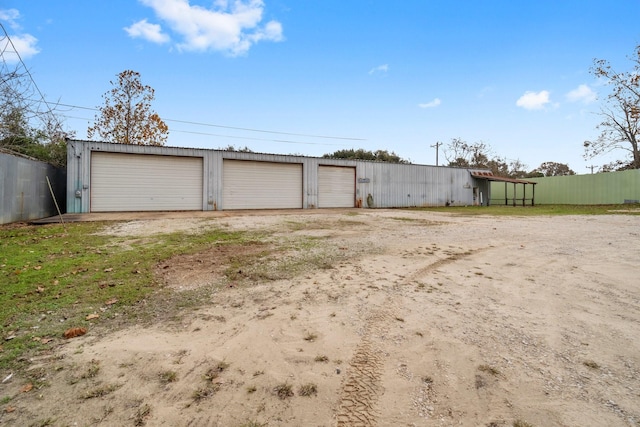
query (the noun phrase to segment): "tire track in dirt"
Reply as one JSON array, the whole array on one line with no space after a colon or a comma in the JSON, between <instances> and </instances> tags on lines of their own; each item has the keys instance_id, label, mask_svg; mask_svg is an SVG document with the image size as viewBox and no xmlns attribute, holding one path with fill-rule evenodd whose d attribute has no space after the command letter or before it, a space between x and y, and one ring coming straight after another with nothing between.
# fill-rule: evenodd
<instances>
[{"instance_id":1,"label":"tire track in dirt","mask_svg":"<svg viewBox=\"0 0 640 427\"><path fill-rule=\"evenodd\" d=\"M405 278L404 283L409 283L414 280L427 273L435 270L441 267L455 262L471 256L486 250L490 249L490 247L471 249L464 252L450 254L443 258L429 264L417 270L410 275Z\"/></svg>"},{"instance_id":2,"label":"tire track in dirt","mask_svg":"<svg viewBox=\"0 0 640 427\"><path fill-rule=\"evenodd\" d=\"M336 426L370 427L377 425L376 419L378 415L375 408L378 397L383 390L380 381L384 365L383 352L372 337L372 332L384 332L385 328L380 324L388 318L388 313L381 311L373 314L369 317L365 326L363 336L355 351L350 363L347 377L342 386Z\"/></svg>"},{"instance_id":3,"label":"tire track in dirt","mask_svg":"<svg viewBox=\"0 0 640 427\"><path fill-rule=\"evenodd\" d=\"M376 335L383 336L388 332L390 320L393 319L392 312L394 306L397 310L397 293L388 293L383 305L386 309L372 310L365 323L362 338L355 350L349 366L347 377L342 385L335 426L372 427L377 425L378 414L376 410L376 404L384 389L380 382L384 367L384 352L381 345L374 339ZM442 266L450 264L489 248L482 248L460 253L455 253L419 268L402 280L406 284L419 277Z\"/></svg>"}]
</instances>

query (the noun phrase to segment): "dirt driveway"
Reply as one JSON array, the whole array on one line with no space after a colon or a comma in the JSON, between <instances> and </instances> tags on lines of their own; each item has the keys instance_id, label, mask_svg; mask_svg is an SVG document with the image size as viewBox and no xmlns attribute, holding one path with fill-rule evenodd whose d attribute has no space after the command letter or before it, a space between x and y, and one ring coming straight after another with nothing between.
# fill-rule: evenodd
<instances>
[{"instance_id":1,"label":"dirt driveway","mask_svg":"<svg viewBox=\"0 0 640 427\"><path fill-rule=\"evenodd\" d=\"M142 237L174 229L192 233L209 227L265 231L270 243L312 238L314 246L295 255L308 264L294 278L256 277L246 284L220 286L220 261L233 258L215 251L174 259L158 267L158 273L176 293L201 289L202 307L187 313L178 320L77 338L60 348L56 372L49 372L51 386L37 399L14 402L22 410L0 416L0 425L28 425L35 420L50 419L50 425L255 426L640 426L640 217L623 215L543 217L467 217L441 213L391 210L275 214L271 213L143 219L114 224L104 231ZM330 254L331 262L322 263L321 254ZM253 271L261 266L248 265L237 267Z\"/></svg>"}]
</instances>

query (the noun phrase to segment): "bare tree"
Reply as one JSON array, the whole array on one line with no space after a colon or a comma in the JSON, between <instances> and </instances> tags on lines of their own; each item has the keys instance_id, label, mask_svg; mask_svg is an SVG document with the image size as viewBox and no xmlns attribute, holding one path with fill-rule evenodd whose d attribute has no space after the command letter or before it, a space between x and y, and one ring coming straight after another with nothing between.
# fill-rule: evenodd
<instances>
[{"instance_id":1,"label":"bare tree","mask_svg":"<svg viewBox=\"0 0 640 427\"><path fill-rule=\"evenodd\" d=\"M61 117L56 113L56 106L47 102L35 83L31 75L22 62L14 66L10 66L4 55L8 54L17 55L15 48L3 27L0 36L0 104L0 148L8 150L51 163L56 166L63 168L66 164L66 138L73 136L73 132L64 131Z\"/></svg>"},{"instance_id":2,"label":"bare tree","mask_svg":"<svg viewBox=\"0 0 640 427\"><path fill-rule=\"evenodd\" d=\"M151 102L155 99L153 87L141 84L140 73L128 69L118 74L117 82L110 82L114 87L103 95L104 105L99 108L100 114L96 116L94 125L89 127L87 131L88 138L92 140L95 135L108 142L127 144L160 146L165 144L169 132L168 127L158 114L151 110Z\"/></svg>"},{"instance_id":3,"label":"bare tree","mask_svg":"<svg viewBox=\"0 0 640 427\"><path fill-rule=\"evenodd\" d=\"M630 161L622 163L621 169L640 169L640 153L638 144L640 119L640 44L635 48L635 57L630 58L634 64L632 71L618 72L613 69L608 61L601 59L595 59L591 72L595 77L605 79L612 88L600 113L603 119L597 127L601 133L595 141L584 141L585 152L584 157L588 159L606 153L619 150L628 151Z\"/></svg>"}]
</instances>

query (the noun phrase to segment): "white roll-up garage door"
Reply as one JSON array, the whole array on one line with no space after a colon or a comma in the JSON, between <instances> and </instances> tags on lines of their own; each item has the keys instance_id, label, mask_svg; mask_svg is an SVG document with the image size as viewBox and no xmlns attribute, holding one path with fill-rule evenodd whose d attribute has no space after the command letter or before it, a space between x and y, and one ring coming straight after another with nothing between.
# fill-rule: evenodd
<instances>
[{"instance_id":1,"label":"white roll-up garage door","mask_svg":"<svg viewBox=\"0 0 640 427\"><path fill-rule=\"evenodd\" d=\"M302 164L278 163L254 161L228 160L223 160L223 209L273 209L302 208Z\"/></svg>"},{"instance_id":2,"label":"white roll-up garage door","mask_svg":"<svg viewBox=\"0 0 640 427\"><path fill-rule=\"evenodd\" d=\"M354 207L355 203L355 168L347 167L319 166L318 175L318 181L319 185L318 192L318 208L349 207Z\"/></svg>"},{"instance_id":3,"label":"white roll-up garage door","mask_svg":"<svg viewBox=\"0 0 640 427\"><path fill-rule=\"evenodd\" d=\"M91 152L91 175L90 188L92 212L125 211L156 211L203 210L203 158L99 152Z\"/></svg>"}]
</instances>

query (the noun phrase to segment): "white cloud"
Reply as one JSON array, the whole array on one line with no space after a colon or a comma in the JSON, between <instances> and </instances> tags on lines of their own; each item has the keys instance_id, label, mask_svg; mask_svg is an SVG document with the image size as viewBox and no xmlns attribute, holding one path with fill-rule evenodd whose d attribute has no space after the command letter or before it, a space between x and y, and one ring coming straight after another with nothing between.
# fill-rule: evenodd
<instances>
[{"instance_id":1,"label":"white cloud","mask_svg":"<svg viewBox=\"0 0 640 427\"><path fill-rule=\"evenodd\" d=\"M0 12L0 20L6 22L11 28L15 29L19 29L19 25L16 20L20 17L20 12L16 9L2 9Z\"/></svg>"},{"instance_id":2,"label":"white cloud","mask_svg":"<svg viewBox=\"0 0 640 427\"><path fill-rule=\"evenodd\" d=\"M584 104L591 104L597 100L597 95L587 84L582 84L577 88L569 92L566 96L569 101L574 102L581 102Z\"/></svg>"},{"instance_id":3,"label":"white cloud","mask_svg":"<svg viewBox=\"0 0 640 427\"><path fill-rule=\"evenodd\" d=\"M232 2L224 0L217 0L213 2L212 9L190 4L188 0L139 0L144 4L152 8L158 17L175 33L183 40L177 45L180 50L201 52L212 51L223 51L235 56L245 54L252 45L260 41L272 41L277 42L283 40L282 27L281 23L273 20L263 24L264 1L260 0L236 0ZM155 34L162 34L159 27Z\"/></svg>"},{"instance_id":4,"label":"white cloud","mask_svg":"<svg viewBox=\"0 0 640 427\"><path fill-rule=\"evenodd\" d=\"M25 59L34 56L41 51L36 47L37 39L33 36L29 34L23 34L21 35L15 35L10 37L14 47L23 59Z\"/></svg>"},{"instance_id":5,"label":"white cloud","mask_svg":"<svg viewBox=\"0 0 640 427\"><path fill-rule=\"evenodd\" d=\"M441 104L441 100L438 97L431 101L432 102L418 104L419 107L424 109L425 108L433 108L438 106Z\"/></svg>"},{"instance_id":6,"label":"white cloud","mask_svg":"<svg viewBox=\"0 0 640 427\"><path fill-rule=\"evenodd\" d=\"M538 92L528 91L517 100L516 105L525 109L530 110L536 110L543 109L546 104L550 103L550 91L545 90Z\"/></svg>"},{"instance_id":7,"label":"white cloud","mask_svg":"<svg viewBox=\"0 0 640 427\"><path fill-rule=\"evenodd\" d=\"M36 45L38 40L34 36L24 33L26 34L19 34L9 35L9 39L11 40L11 44L6 45L3 54L3 58L7 63L12 64L19 63L20 59L24 60L32 57L39 53L40 49ZM4 9L0 11L0 21L5 21L13 30L20 30L20 25L16 22L20 17L20 12L16 9Z\"/></svg>"},{"instance_id":8,"label":"white cloud","mask_svg":"<svg viewBox=\"0 0 640 427\"><path fill-rule=\"evenodd\" d=\"M369 71L369 75L371 75L378 72L383 73L387 73L389 68L388 64L384 64L373 68Z\"/></svg>"},{"instance_id":9,"label":"white cloud","mask_svg":"<svg viewBox=\"0 0 640 427\"><path fill-rule=\"evenodd\" d=\"M130 37L135 38L142 38L146 40L154 43L161 44L169 41L170 40L169 36L163 33L160 25L156 24L152 24L148 23L147 18L133 24L129 27L125 27L124 30L128 33Z\"/></svg>"}]
</instances>

